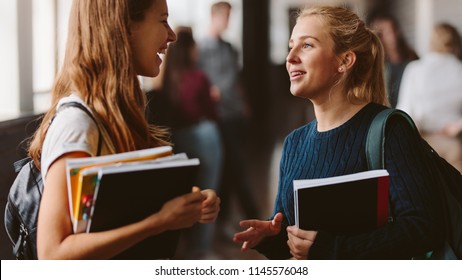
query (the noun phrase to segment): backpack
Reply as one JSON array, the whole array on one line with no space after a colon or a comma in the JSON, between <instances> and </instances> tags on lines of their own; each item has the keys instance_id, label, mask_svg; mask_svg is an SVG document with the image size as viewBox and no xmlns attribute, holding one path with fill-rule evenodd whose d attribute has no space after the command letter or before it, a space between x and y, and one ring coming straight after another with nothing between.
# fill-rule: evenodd
<instances>
[{"instance_id":1,"label":"backpack","mask_svg":"<svg viewBox=\"0 0 462 280\"><path fill-rule=\"evenodd\" d=\"M374 119L369 129L366 142L366 153L369 169L381 169L385 168L384 156L385 140L385 133L387 121L393 118L402 118L409 124L420 140L422 159L428 167L428 169L432 174L435 182L439 183L437 187L440 201L443 207L443 219L445 227L445 242L442 247L426 255L429 259L462 259L462 176L460 172L445 160L439 156L435 150L421 137L414 122L409 115L402 111L394 109L386 109L378 114Z\"/></svg>"},{"instance_id":2,"label":"backpack","mask_svg":"<svg viewBox=\"0 0 462 280\"><path fill-rule=\"evenodd\" d=\"M15 172L18 174L10 189L7 200L4 216L5 229L10 240L13 246L13 254L16 259L37 259L36 241L38 212L43 190L43 183L41 173L33 161L29 156L14 163ZM76 107L82 110L86 113L96 122L96 120L90 111L84 106L77 102L68 102L60 106L57 112L67 107ZM101 151L101 134L98 129L99 136L98 141L97 156Z\"/></svg>"}]
</instances>

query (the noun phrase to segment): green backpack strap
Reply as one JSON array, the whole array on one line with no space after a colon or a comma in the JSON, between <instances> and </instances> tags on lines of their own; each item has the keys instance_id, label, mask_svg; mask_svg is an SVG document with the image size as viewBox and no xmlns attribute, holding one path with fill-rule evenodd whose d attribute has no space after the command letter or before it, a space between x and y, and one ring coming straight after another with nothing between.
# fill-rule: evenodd
<instances>
[{"instance_id":1,"label":"green backpack strap","mask_svg":"<svg viewBox=\"0 0 462 280\"><path fill-rule=\"evenodd\" d=\"M415 132L418 133L417 127L409 115L403 111L395 109L385 109L377 114L373 120L370 126L367 137L366 142L366 154L367 162L369 170L381 169L385 169L385 138L386 128L387 122L391 119L395 117L400 117L406 120L408 124L412 127Z\"/></svg>"},{"instance_id":2,"label":"green backpack strap","mask_svg":"<svg viewBox=\"0 0 462 280\"><path fill-rule=\"evenodd\" d=\"M405 120L417 134L419 133L415 123L409 115L403 111L396 109L385 109L377 114L373 120L370 126L366 140L366 157L369 170L381 169L385 169L385 142L386 128L388 121L393 118L397 117ZM413 259L426 259L430 258L433 252L431 251L421 256L414 257ZM389 222L393 222L393 217L391 212L390 203L389 204Z\"/></svg>"}]
</instances>

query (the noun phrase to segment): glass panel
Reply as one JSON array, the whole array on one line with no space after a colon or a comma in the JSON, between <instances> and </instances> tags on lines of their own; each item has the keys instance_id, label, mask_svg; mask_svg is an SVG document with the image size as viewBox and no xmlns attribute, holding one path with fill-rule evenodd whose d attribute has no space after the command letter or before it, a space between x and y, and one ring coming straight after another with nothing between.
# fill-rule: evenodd
<instances>
[{"instance_id":1,"label":"glass panel","mask_svg":"<svg viewBox=\"0 0 462 280\"><path fill-rule=\"evenodd\" d=\"M33 87L34 93L45 92L49 92L51 88L56 71L55 66L56 56L55 15L54 0L42 0L40 1L32 1L33 25Z\"/></svg>"}]
</instances>

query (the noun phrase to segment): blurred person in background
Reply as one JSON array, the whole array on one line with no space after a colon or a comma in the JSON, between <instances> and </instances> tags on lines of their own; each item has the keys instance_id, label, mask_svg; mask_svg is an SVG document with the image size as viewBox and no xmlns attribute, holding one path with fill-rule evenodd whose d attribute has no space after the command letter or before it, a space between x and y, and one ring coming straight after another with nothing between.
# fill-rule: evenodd
<instances>
[{"instance_id":1,"label":"blurred person in background","mask_svg":"<svg viewBox=\"0 0 462 280\"><path fill-rule=\"evenodd\" d=\"M411 48L405 39L400 27L399 23L396 18L388 14L378 13L374 13L368 18L369 25L376 33L383 45L385 53L385 78L387 94L391 108L395 108L397 104L399 91L403 72L409 62L418 59L416 52Z\"/></svg>"},{"instance_id":2,"label":"blurred person in background","mask_svg":"<svg viewBox=\"0 0 462 280\"><path fill-rule=\"evenodd\" d=\"M235 197L245 218L259 217L259 211L249 181L245 154L246 150L245 143L247 134L247 118L248 112L242 90L239 85L239 75L238 54L231 44L222 39L223 33L227 30L232 6L227 2L217 2L211 6L211 21L208 36L198 43L200 51L199 63L200 67L207 75L217 89L216 94L220 119L219 124L224 150L224 158L220 194L222 201L219 222L226 238L231 239L235 230L229 230L228 221L231 217L231 200Z\"/></svg>"},{"instance_id":3,"label":"blurred person in background","mask_svg":"<svg viewBox=\"0 0 462 280\"><path fill-rule=\"evenodd\" d=\"M462 171L462 140L461 136L462 128L462 46L460 34L455 27L447 23L440 23L435 26L432 32L429 44L430 51L419 60L410 62L403 75L399 97L398 108L405 111L412 116L423 136L438 153L460 171Z\"/></svg>"},{"instance_id":4,"label":"blurred person in background","mask_svg":"<svg viewBox=\"0 0 462 280\"><path fill-rule=\"evenodd\" d=\"M185 153L190 157L199 158L200 162L199 172L196 184L219 192L219 182L222 163L222 150L221 141L217 124L218 118L216 103L212 96L212 87L205 73L197 67L198 51L191 28L187 27L178 27L176 31L177 41L170 44L165 60L165 66L163 78L163 87L162 94L166 100L162 105L166 107L168 125L172 130L172 137L175 153ZM209 258L213 238L214 226L210 225L196 225L189 230L183 232L185 247L179 256L188 259L198 259Z\"/></svg>"}]
</instances>

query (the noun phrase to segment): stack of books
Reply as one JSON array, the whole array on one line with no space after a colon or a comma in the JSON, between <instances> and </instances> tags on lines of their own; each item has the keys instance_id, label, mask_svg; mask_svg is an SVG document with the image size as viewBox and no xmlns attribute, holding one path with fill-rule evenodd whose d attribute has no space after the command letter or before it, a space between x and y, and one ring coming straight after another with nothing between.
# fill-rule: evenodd
<instances>
[{"instance_id":1,"label":"stack of books","mask_svg":"<svg viewBox=\"0 0 462 280\"><path fill-rule=\"evenodd\" d=\"M199 159L189 159L186 154L173 154L171 146L164 146L155 148L102 156L70 159L66 161L69 204L74 233L105 231L137 222L160 210L163 204L173 198L190 192L195 183L199 164ZM172 258L174 253L179 236L179 232L167 232L147 239L122 254L117 258L128 259L143 259Z\"/></svg>"}]
</instances>

